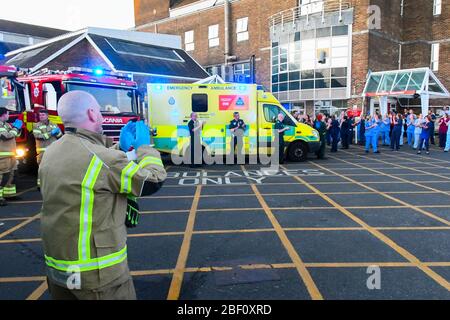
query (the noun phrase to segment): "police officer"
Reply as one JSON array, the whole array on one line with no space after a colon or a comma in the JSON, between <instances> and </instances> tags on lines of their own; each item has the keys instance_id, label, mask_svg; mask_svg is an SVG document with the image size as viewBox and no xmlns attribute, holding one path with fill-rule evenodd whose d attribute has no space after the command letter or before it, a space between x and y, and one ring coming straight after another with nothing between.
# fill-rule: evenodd
<instances>
[{"instance_id":1,"label":"police officer","mask_svg":"<svg viewBox=\"0 0 450 320\"><path fill-rule=\"evenodd\" d=\"M48 119L48 111L44 109L40 109L38 113L40 122L33 124L33 134L35 138L36 144L37 163L40 164L43 154L48 146L54 142L62 136L62 133L59 127Z\"/></svg>"},{"instance_id":2,"label":"police officer","mask_svg":"<svg viewBox=\"0 0 450 320\"><path fill-rule=\"evenodd\" d=\"M192 112L190 122L189 120L188 125L190 136L190 168L200 167L202 163L202 152L201 136L201 132L205 123L199 120L196 112Z\"/></svg>"},{"instance_id":3,"label":"police officer","mask_svg":"<svg viewBox=\"0 0 450 320\"><path fill-rule=\"evenodd\" d=\"M279 163L281 164L284 163L284 156L285 146L284 137L285 131L289 130L289 127L284 125L283 121L285 117L283 113L279 113L274 127L276 133L275 138L275 148L278 148Z\"/></svg>"},{"instance_id":4,"label":"police officer","mask_svg":"<svg viewBox=\"0 0 450 320\"><path fill-rule=\"evenodd\" d=\"M43 202L41 213L41 227L49 291L53 299L73 300L78 299L136 299L136 294L128 267L126 242L127 238L126 225L136 225L139 216L127 208L129 195L135 197L149 195L157 191L167 176L158 152L149 146L150 142L149 130L142 121L129 123L121 130L120 146L112 146L112 140L102 135L102 117L99 104L91 94L81 91L71 91L62 96L58 104L58 112L65 126L66 134L60 139L48 147L43 156L39 169Z\"/></svg>"},{"instance_id":5,"label":"police officer","mask_svg":"<svg viewBox=\"0 0 450 320\"><path fill-rule=\"evenodd\" d=\"M243 137L246 129L246 125L242 119L240 119L240 117L239 112L234 112L233 115L234 118L230 122L229 128L231 133L232 137L230 145L230 155L233 161L234 159L235 149L237 149L237 155L238 159L241 159L243 154L242 152L243 144Z\"/></svg>"},{"instance_id":6,"label":"police officer","mask_svg":"<svg viewBox=\"0 0 450 320\"><path fill-rule=\"evenodd\" d=\"M9 112L5 107L0 107L0 206L6 205L6 202L4 198L13 197L16 193L16 187L14 183L14 174L17 169L17 161L15 157L16 153L16 139L20 134L23 123L21 120L17 119L11 124L7 122L9 118Z\"/></svg>"}]
</instances>

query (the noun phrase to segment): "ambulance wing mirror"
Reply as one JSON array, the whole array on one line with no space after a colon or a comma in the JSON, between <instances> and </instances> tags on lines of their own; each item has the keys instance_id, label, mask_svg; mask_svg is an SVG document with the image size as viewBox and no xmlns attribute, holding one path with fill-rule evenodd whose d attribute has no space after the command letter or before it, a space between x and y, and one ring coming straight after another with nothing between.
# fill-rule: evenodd
<instances>
[{"instance_id":1,"label":"ambulance wing mirror","mask_svg":"<svg viewBox=\"0 0 450 320\"><path fill-rule=\"evenodd\" d=\"M43 86L45 105L48 111L49 110L56 111L57 109L57 95L55 89L51 83L44 83Z\"/></svg>"}]
</instances>

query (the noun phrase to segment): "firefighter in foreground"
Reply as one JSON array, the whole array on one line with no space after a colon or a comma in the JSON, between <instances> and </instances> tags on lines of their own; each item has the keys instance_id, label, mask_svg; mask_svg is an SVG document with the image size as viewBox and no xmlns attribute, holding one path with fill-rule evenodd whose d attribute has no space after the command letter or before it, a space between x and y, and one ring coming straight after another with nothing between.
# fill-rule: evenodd
<instances>
[{"instance_id":1,"label":"firefighter in foreground","mask_svg":"<svg viewBox=\"0 0 450 320\"><path fill-rule=\"evenodd\" d=\"M11 124L7 122L9 118L9 112L5 107L0 107L0 206L6 205L5 198L14 196L16 193L16 187L14 183L14 174L17 169L17 161L15 157L16 153L16 137L20 135L21 130L23 123L21 120L17 119Z\"/></svg>"},{"instance_id":2,"label":"firefighter in foreground","mask_svg":"<svg viewBox=\"0 0 450 320\"><path fill-rule=\"evenodd\" d=\"M112 146L112 141L102 135L102 117L99 104L91 94L80 91L72 91L62 96L58 104L58 112L66 128L64 136L46 149L40 165L39 172L43 202L41 213L41 226L49 291L53 299L135 299L136 295L127 260L127 236L126 227L136 226L139 216L134 198L152 194L161 187L166 175L159 152L150 147L150 135L148 127L141 121L128 123L121 131L119 146Z\"/></svg>"}]
</instances>

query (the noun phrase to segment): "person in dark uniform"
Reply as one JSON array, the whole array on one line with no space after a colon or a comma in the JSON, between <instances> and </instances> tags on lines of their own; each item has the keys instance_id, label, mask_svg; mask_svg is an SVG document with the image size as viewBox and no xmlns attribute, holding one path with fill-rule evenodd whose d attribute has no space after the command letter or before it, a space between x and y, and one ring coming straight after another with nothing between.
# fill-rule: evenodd
<instances>
[{"instance_id":1,"label":"person in dark uniform","mask_svg":"<svg viewBox=\"0 0 450 320\"><path fill-rule=\"evenodd\" d=\"M348 116L344 116L343 120L341 124L341 128L340 133L341 131L341 137L342 149L349 149L350 123Z\"/></svg>"},{"instance_id":2,"label":"person in dark uniform","mask_svg":"<svg viewBox=\"0 0 450 320\"><path fill-rule=\"evenodd\" d=\"M246 124L244 122L240 117L239 112L234 112L234 118L230 122L229 128L232 136L231 142L230 155L231 160L234 160L235 150L237 149L238 164L242 162L238 161L244 156L242 151L243 145L243 139L246 128Z\"/></svg>"},{"instance_id":3,"label":"person in dark uniform","mask_svg":"<svg viewBox=\"0 0 450 320\"><path fill-rule=\"evenodd\" d=\"M348 144L351 145L353 144L353 139L354 133L355 121L354 117L349 117L348 122L349 120L349 131L348 140Z\"/></svg>"},{"instance_id":4,"label":"person in dark uniform","mask_svg":"<svg viewBox=\"0 0 450 320\"><path fill-rule=\"evenodd\" d=\"M206 122L199 121L197 115L194 111L191 115L191 120L188 122L188 126L190 135L190 167L194 168L201 166L202 162L202 152L201 135L201 131L205 123Z\"/></svg>"},{"instance_id":5,"label":"person in dark uniform","mask_svg":"<svg viewBox=\"0 0 450 320\"><path fill-rule=\"evenodd\" d=\"M316 154L317 154L317 158L322 160L325 159L326 140L326 136L327 132L328 132L326 123L323 120L323 116L322 114L318 114L315 121L314 122L314 128L319 132L320 138L320 147Z\"/></svg>"},{"instance_id":6,"label":"person in dark uniform","mask_svg":"<svg viewBox=\"0 0 450 320\"><path fill-rule=\"evenodd\" d=\"M284 125L283 120L284 122L284 114L280 113L279 112L278 117L274 128L276 133L278 133L275 137L275 148L278 148L279 162L280 164L284 163L284 148L285 150L284 135L285 131L289 130L289 127Z\"/></svg>"},{"instance_id":7,"label":"person in dark uniform","mask_svg":"<svg viewBox=\"0 0 450 320\"><path fill-rule=\"evenodd\" d=\"M365 121L366 121L363 115L361 113L360 119L358 123L359 142L359 146L360 145L364 146L365 144Z\"/></svg>"},{"instance_id":8,"label":"person in dark uniform","mask_svg":"<svg viewBox=\"0 0 450 320\"><path fill-rule=\"evenodd\" d=\"M393 125L391 141L391 146L390 146L392 151L396 151L400 150L400 139L404 139L401 135L403 124L403 122L402 115L398 114L394 114L392 119Z\"/></svg>"},{"instance_id":9,"label":"person in dark uniform","mask_svg":"<svg viewBox=\"0 0 450 320\"><path fill-rule=\"evenodd\" d=\"M333 115L331 119L332 120L331 123L330 129L329 129L332 142L331 151L332 152L337 152L337 147L339 140L339 134L340 130L339 125L339 121L337 120L335 115Z\"/></svg>"}]
</instances>

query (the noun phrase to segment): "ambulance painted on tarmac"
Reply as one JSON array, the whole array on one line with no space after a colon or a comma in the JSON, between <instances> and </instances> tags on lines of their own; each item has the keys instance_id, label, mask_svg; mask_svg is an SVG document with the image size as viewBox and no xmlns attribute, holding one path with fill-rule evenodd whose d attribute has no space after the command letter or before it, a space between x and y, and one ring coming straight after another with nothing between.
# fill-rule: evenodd
<instances>
[{"instance_id":1,"label":"ambulance painted on tarmac","mask_svg":"<svg viewBox=\"0 0 450 320\"><path fill-rule=\"evenodd\" d=\"M208 155L226 155L230 153L230 142L232 137L229 128L234 112L238 111L241 117L247 125L244 137L244 146L245 154L253 156L262 155L270 155L273 150L272 144L276 133L274 127L277 116L280 112L285 114L284 124L289 126L289 130L285 132L286 154L289 160L297 162L306 160L308 152L316 152L321 144L318 132L309 126L298 122L289 114L271 93L265 92L256 85L236 84L147 84L149 110L148 114L149 124L156 133L152 141L160 152L169 153L180 156L185 156L190 143L190 137L187 125L192 112L197 112L200 121L206 121L202 134L202 144Z\"/></svg>"}]
</instances>

